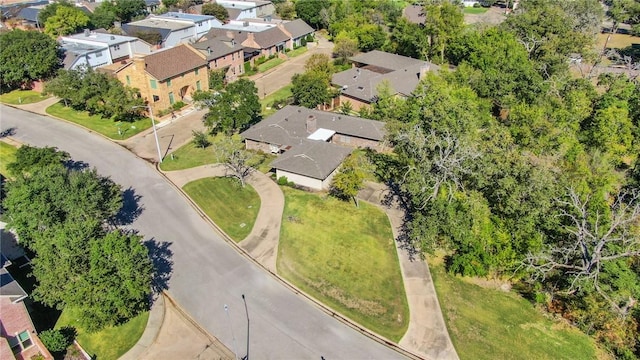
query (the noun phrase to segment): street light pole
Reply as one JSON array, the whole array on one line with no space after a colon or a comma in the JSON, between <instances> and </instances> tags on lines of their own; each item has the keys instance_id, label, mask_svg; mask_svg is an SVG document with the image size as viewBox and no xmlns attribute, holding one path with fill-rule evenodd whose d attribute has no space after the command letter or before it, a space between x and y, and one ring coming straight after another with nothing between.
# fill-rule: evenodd
<instances>
[{"instance_id":1,"label":"street light pole","mask_svg":"<svg viewBox=\"0 0 640 360\"><path fill-rule=\"evenodd\" d=\"M224 304L224 309L226 313L228 320L228 322L232 336L232 341L234 354L235 356L235 360L239 360L237 352L235 335L234 335L233 331L233 327L230 318L227 304Z\"/></svg>"},{"instance_id":2,"label":"street light pole","mask_svg":"<svg viewBox=\"0 0 640 360\"><path fill-rule=\"evenodd\" d=\"M147 103L146 105L142 106L133 106L132 108L136 109L134 108L146 107L149 114L149 116L152 122L152 127L154 135L158 156L159 163L162 163L163 159L163 158L158 138L155 120L151 106Z\"/></svg>"},{"instance_id":3,"label":"street light pole","mask_svg":"<svg viewBox=\"0 0 640 360\"><path fill-rule=\"evenodd\" d=\"M242 294L242 298L244 303L246 316L247 320L247 331L246 350L246 356L242 359L245 360L249 360L249 349L250 329L250 322L249 318L247 305L245 296L246 295Z\"/></svg>"}]
</instances>

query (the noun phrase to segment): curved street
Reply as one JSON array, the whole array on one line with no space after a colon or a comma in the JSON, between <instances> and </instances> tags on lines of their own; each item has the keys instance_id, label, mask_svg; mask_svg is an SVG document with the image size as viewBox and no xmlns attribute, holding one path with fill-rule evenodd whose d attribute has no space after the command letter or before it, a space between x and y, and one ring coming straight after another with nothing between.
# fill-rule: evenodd
<instances>
[{"instance_id":1,"label":"curved street","mask_svg":"<svg viewBox=\"0 0 640 360\"><path fill-rule=\"evenodd\" d=\"M261 359L385 359L405 358L398 353L356 331L325 313L308 301L298 296L226 243L176 189L149 164L118 145L76 126L31 113L0 105L0 131L10 130L12 137L22 142L38 146L54 146L70 153L74 160L84 162L110 177L139 199L140 214L131 225L154 244L164 262L164 271L170 274L166 286L168 293L203 327L241 357L246 354L247 340L247 320L241 295L245 293L251 322L249 346L251 357Z\"/></svg>"}]
</instances>

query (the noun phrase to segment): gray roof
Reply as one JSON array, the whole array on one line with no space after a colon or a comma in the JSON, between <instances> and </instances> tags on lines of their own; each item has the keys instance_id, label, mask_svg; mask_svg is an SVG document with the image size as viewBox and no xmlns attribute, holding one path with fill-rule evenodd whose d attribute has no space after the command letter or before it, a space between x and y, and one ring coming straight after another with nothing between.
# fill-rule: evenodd
<instances>
[{"instance_id":1,"label":"gray roof","mask_svg":"<svg viewBox=\"0 0 640 360\"><path fill-rule=\"evenodd\" d=\"M84 32L76 34L64 36L63 35L62 40L84 40L98 42L103 43L109 46L129 42L136 41L140 41L137 37L127 36L106 33L98 31L91 31L89 32Z\"/></svg>"},{"instance_id":2,"label":"gray roof","mask_svg":"<svg viewBox=\"0 0 640 360\"><path fill-rule=\"evenodd\" d=\"M426 15L424 11L424 7L420 5L410 5L403 9L403 14L406 19L411 23L418 24L425 24L426 19Z\"/></svg>"},{"instance_id":3,"label":"gray roof","mask_svg":"<svg viewBox=\"0 0 640 360\"><path fill-rule=\"evenodd\" d=\"M233 41L225 36L218 37L191 44L191 46L198 50L207 57L207 60L210 61L241 50L244 49L240 43Z\"/></svg>"},{"instance_id":4,"label":"gray roof","mask_svg":"<svg viewBox=\"0 0 640 360\"><path fill-rule=\"evenodd\" d=\"M148 26L138 25L133 23L121 24L122 30L127 34L131 36L138 37L137 34L140 33L158 33L164 42L170 34L171 34L173 30L168 28L161 28L152 26ZM186 27L193 26L194 25L189 25Z\"/></svg>"},{"instance_id":5,"label":"gray roof","mask_svg":"<svg viewBox=\"0 0 640 360\"><path fill-rule=\"evenodd\" d=\"M16 17L17 19L21 19L36 23L38 20L38 16L41 10L40 8L31 7L27 7L20 10Z\"/></svg>"},{"instance_id":6,"label":"gray roof","mask_svg":"<svg viewBox=\"0 0 640 360\"><path fill-rule=\"evenodd\" d=\"M238 30L231 30L227 28L215 28L210 30L204 37L207 39L223 36L230 36L238 43L242 44L248 39L249 33L253 34L255 42L263 49L267 49L271 47L290 40L290 37L283 32L279 28L274 26L273 28L258 32L253 32ZM251 46L244 46L252 48Z\"/></svg>"},{"instance_id":7,"label":"gray roof","mask_svg":"<svg viewBox=\"0 0 640 360\"><path fill-rule=\"evenodd\" d=\"M27 297L27 293L23 289L5 268L11 264L4 255L0 254L0 262L2 263L2 267L0 269L0 296L4 297L8 297L14 302L18 301L26 297Z\"/></svg>"},{"instance_id":8,"label":"gray roof","mask_svg":"<svg viewBox=\"0 0 640 360\"><path fill-rule=\"evenodd\" d=\"M385 134L383 122L305 108L297 106L289 105L240 134L246 139L268 143L280 146L284 145L291 146L299 144L301 139L305 139L311 134L307 131L306 124L308 117L312 115L316 118L316 127L336 131L336 133L367 139L381 141Z\"/></svg>"},{"instance_id":9,"label":"gray roof","mask_svg":"<svg viewBox=\"0 0 640 360\"><path fill-rule=\"evenodd\" d=\"M314 32L314 29L307 24L307 23L300 19L297 19L292 21L284 23L284 27L291 35L293 39L299 38L305 36Z\"/></svg>"},{"instance_id":10,"label":"gray roof","mask_svg":"<svg viewBox=\"0 0 640 360\"><path fill-rule=\"evenodd\" d=\"M370 65L390 70L391 71L403 69L409 66L427 63L424 61L408 57L376 50L368 52L357 55L350 58L351 61L365 65Z\"/></svg>"},{"instance_id":11,"label":"gray roof","mask_svg":"<svg viewBox=\"0 0 640 360\"><path fill-rule=\"evenodd\" d=\"M300 144L295 146L291 149L283 154L272 163L273 168L317 179L323 180L327 178L342 162L352 151L352 149L318 140L302 140Z\"/></svg>"}]
</instances>

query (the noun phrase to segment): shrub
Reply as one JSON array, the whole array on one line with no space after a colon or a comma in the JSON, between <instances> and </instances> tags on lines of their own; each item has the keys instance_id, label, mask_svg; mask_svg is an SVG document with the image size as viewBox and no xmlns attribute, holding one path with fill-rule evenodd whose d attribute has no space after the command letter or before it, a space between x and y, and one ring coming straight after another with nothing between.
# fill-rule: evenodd
<instances>
[{"instance_id":1,"label":"shrub","mask_svg":"<svg viewBox=\"0 0 640 360\"><path fill-rule=\"evenodd\" d=\"M207 134L203 133L205 132L193 130L192 132L193 136L193 142L197 148L205 148L212 144L211 143L208 138Z\"/></svg>"},{"instance_id":2,"label":"shrub","mask_svg":"<svg viewBox=\"0 0 640 360\"><path fill-rule=\"evenodd\" d=\"M277 183L279 185L284 186L288 185L289 182L286 176L280 176L282 177L278 178Z\"/></svg>"},{"instance_id":3,"label":"shrub","mask_svg":"<svg viewBox=\"0 0 640 360\"><path fill-rule=\"evenodd\" d=\"M71 344L73 340L66 334L62 330L58 330L50 329L52 330L47 330L40 333L39 336L41 340L47 349L52 352L62 352Z\"/></svg>"},{"instance_id":4,"label":"shrub","mask_svg":"<svg viewBox=\"0 0 640 360\"><path fill-rule=\"evenodd\" d=\"M300 43L301 43L301 46L305 46L307 45L307 41L305 37L304 39L302 39Z\"/></svg>"},{"instance_id":5,"label":"shrub","mask_svg":"<svg viewBox=\"0 0 640 360\"><path fill-rule=\"evenodd\" d=\"M175 110L179 110L187 105L182 101L178 101L172 105L172 109Z\"/></svg>"}]
</instances>

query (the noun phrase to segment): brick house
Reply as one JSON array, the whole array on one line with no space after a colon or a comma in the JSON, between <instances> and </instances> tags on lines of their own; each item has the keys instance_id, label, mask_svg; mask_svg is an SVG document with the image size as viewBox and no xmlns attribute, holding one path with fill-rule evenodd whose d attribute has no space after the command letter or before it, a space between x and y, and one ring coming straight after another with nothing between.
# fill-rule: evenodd
<instances>
[{"instance_id":1,"label":"brick house","mask_svg":"<svg viewBox=\"0 0 640 360\"><path fill-rule=\"evenodd\" d=\"M296 184L317 190L328 189L332 179L344 159L356 148L371 148L378 151L387 150L384 141L385 130L382 122L290 105L241 133L247 149L282 155L272 163L278 177L285 176Z\"/></svg>"},{"instance_id":2,"label":"brick house","mask_svg":"<svg viewBox=\"0 0 640 360\"><path fill-rule=\"evenodd\" d=\"M160 51L144 56L137 56L130 60L100 68L103 71L110 73L119 79L123 84L138 89L141 95L151 106L154 112L168 109L179 100L187 103L191 101L191 95L198 90L208 90L208 75L207 62L204 55L187 45L180 45L175 47Z\"/></svg>"},{"instance_id":3,"label":"brick house","mask_svg":"<svg viewBox=\"0 0 640 360\"><path fill-rule=\"evenodd\" d=\"M226 74L225 78L226 82L231 82L236 80L240 75L244 73L244 54L243 47L234 40L225 36L222 36L211 39L209 39L189 45L204 55L207 61L210 71L226 69Z\"/></svg>"},{"instance_id":4,"label":"brick house","mask_svg":"<svg viewBox=\"0 0 640 360\"><path fill-rule=\"evenodd\" d=\"M244 61L248 61L260 56L268 57L282 52L286 49L293 49L293 42L291 36L284 31L284 28L274 24L236 21L231 21L219 28L212 29L201 41L216 38L223 36L232 39L243 47L244 53Z\"/></svg>"},{"instance_id":5,"label":"brick house","mask_svg":"<svg viewBox=\"0 0 640 360\"><path fill-rule=\"evenodd\" d=\"M0 359L4 360L15 359L21 360L31 359L33 356L42 355L44 359L54 359L39 338L23 300L28 296L21 287L13 278L6 268L11 265L10 261L6 259L4 255L0 253L0 261L3 265L0 269L0 277L2 280L0 286Z\"/></svg>"}]
</instances>

